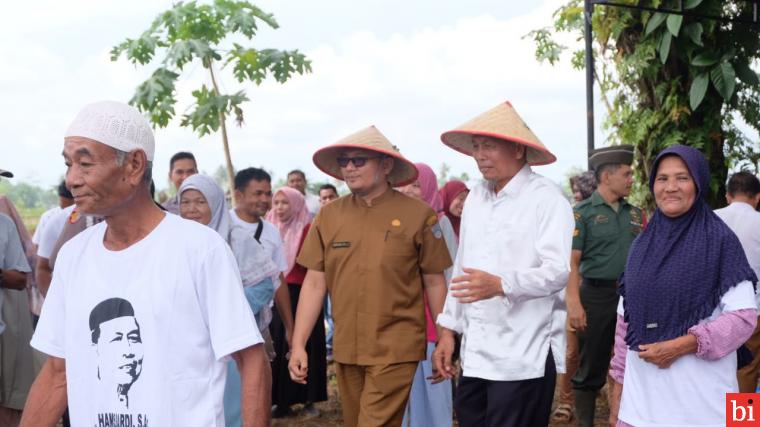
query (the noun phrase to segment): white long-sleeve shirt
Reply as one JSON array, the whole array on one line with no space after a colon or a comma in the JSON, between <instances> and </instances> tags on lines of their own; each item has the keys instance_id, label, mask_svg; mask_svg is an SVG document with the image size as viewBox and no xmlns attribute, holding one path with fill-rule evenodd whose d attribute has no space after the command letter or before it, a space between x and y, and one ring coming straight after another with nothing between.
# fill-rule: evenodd
<instances>
[{"instance_id":1,"label":"white long-sleeve shirt","mask_svg":"<svg viewBox=\"0 0 760 427\"><path fill-rule=\"evenodd\" d=\"M564 331L566 317L564 291L569 274L572 236L574 225L572 209L556 184L534 172L526 165L498 194L494 193L492 185L484 181L476 185L467 196L462 217L459 246L454 266L454 277L463 275L463 268L473 268L501 277L504 296L463 305L449 292L443 311L436 320L439 325L463 334L461 351L463 375L497 381L514 381L543 377L547 355L551 349L558 372L564 372L566 345Z\"/></svg>"}]
</instances>

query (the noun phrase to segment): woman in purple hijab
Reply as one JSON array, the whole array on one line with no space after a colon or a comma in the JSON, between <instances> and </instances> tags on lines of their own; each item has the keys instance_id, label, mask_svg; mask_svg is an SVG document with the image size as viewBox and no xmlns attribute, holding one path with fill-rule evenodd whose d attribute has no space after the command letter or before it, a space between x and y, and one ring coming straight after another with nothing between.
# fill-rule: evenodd
<instances>
[{"instance_id":1,"label":"woman in purple hijab","mask_svg":"<svg viewBox=\"0 0 760 427\"><path fill-rule=\"evenodd\" d=\"M620 280L620 299L614 356L609 373L614 380L609 420L619 426L725 426L726 393L738 391L736 350L749 338L756 325L757 315L754 286L757 280L735 235L711 210L705 200L710 176L706 159L695 149L680 144L663 150L654 161L650 184L657 208L647 228L633 243L625 270Z\"/></svg>"}]
</instances>

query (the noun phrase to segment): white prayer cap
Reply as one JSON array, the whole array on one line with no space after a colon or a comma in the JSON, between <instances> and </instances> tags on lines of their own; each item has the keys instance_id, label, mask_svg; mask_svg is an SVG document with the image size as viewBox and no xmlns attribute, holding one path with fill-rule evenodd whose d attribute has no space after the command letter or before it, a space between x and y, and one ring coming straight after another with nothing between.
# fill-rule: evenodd
<instances>
[{"instance_id":1,"label":"white prayer cap","mask_svg":"<svg viewBox=\"0 0 760 427\"><path fill-rule=\"evenodd\" d=\"M149 122L137 109L124 103L113 101L100 101L85 106L78 114L65 133L65 137L83 137L96 141L125 152L139 149L145 151L148 161L153 161L155 147L154 136Z\"/></svg>"}]
</instances>

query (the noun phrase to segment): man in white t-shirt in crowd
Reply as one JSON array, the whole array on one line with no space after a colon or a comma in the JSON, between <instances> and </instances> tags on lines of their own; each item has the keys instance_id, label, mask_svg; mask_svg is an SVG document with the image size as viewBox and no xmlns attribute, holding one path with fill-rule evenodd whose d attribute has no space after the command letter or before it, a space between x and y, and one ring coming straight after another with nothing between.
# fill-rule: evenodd
<instances>
[{"instance_id":1,"label":"man in white t-shirt in crowd","mask_svg":"<svg viewBox=\"0 0 760 427\"><path fill-rule=\"evenodd\" d=\"M296 169L289 172L287 176L287 186L297 190L304 195L307 207L313 218L319 210L321 205L320 201L320 197L310 194L306 192L307 182L304 172L298 169Z\"/></svg>"},{"instance_id":2,"label":"man in white t-shirt in crowd","mask_svg":"<svg viewBox=\"0 0 760 427\"><path fill-rule=\"evenodd\" d=\"M59 201L58 205L46 211L41 215L34 233L32 237L32 241L35 245L39 245L41 234L47 224L49 223L50 219L62 210L74 204L73 197L65 184L65 180L61 182L57 188L57 192L59 197Z\"/></svg>"},{"instance_id":3,"label":"man in white t-shirt in crowd","mask_svg":"<svg viewBox=\"0 0 760 427\"><path fill-rule=\"evenodd\" d=\"M726 199L730 206L714 211L738 237L750 265L756 274L760 277L760 212L756 211L760 197L760 180L750 172L742 171L732 175L728 181ZM754 393L757 387L760 371L760 325L759 323L752 335L745 345L753 355L753 361L737 371L737 375L740 393Z\"/></svg>"},{"instance_id":4,"label":"man in white t-shirt in crowd","mask_svg":"<svg viewBox=\"0 0 760 427\"><path fill-rule=\"evenodd\" d=\"M133 426L224 426L222 399L228 358L236 360L242 379L242 402L244 426L269 426L271 376L255 320L245 298L236 262L226 242L212 229L159 210L149 194L155 141L148 121L134 108L118 102L103 101L85 106L65 133L63 153L67 168L66 181L82 214L103 216L106 220L81 232L65 244L58 254L51 286L31 345L50 356L32 387L21 423L23 427L54 427L68 402L72 426L128 425ZM116 382L121 388L111 389Z\"/></svg>"},{"instance_id":5,"label":"man in white t-shirt in crowd","mask_svg":"<svg viewBox=\"0 0 760 427\"><path fill-rule=\"evenodd\" d=\"M233 221L250 231L251 235L262 244L280 271L279 277L273 278L275 288L274 303L285 326L289 344L292 336L293 326L293 318L289 294L286 286L279 286L285 282L284 274L288 272L288 266L285 256L283 243L279 230L263 218L272 206L272 196L271 177L264 169L250 167L237 172L234 183L237 206L229 211Z\"/></svg>"},{"instance_id":6,"label":"man in white t-shirt in crowd","mask_svg":"<svg viewBox=\"0 0 760 427\"><path fill-rule=\"evenodd\" d=\"M170 166L169 179L175 188L175 191L178 191L183 181L188 177L198 173L197 163L193 154L189 152L177 152L170 158ZM179 194L175 194L175 196L165 202L162 207L172 214L179 215Z\"/></svg>"},{"instance_id":7,"label":"man in white t-shirt in crowd","mask_svg":"<svg viewBox=\"0 0 760 427\"><path fill-rule=\"evenodd\" d=\"M56 218L63 210L75 204L73 198L64 181L62 181L57 188L59 199L58 205L48 210L41 215L34 233L32 237L32 242L37 248L38 253L43 235L49 236L52 234L58 235L63 224ZM30 302L34 325L36 326L44 299L42 291L39 285L35 279L35 286L30 295L31 299ZM49 268L48 261L49 256L44 258L38 256L35 271L37 267L43 264L42 268ZM51 223L57 224L52 227L57 231L53 233L46 233L46 230ZM45 293L49 284L50 276L48 275L45 284ZM46 242L46 245L51 246L56 242Z\"/></svg>"}]
</instances>

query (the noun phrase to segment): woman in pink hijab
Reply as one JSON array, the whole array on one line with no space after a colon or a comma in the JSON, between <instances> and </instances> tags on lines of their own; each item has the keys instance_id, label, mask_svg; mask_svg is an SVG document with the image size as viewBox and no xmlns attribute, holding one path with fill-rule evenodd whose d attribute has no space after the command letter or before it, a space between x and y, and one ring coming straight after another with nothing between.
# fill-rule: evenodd
<instances>
[{"instance_id":1,"label":"woman in pink hijab","mask_svg":"<svg viewBox=\"0 0 760 427\"><path fill-rule=\"evenodd\" d=\"M272 404L277 406L273 412L273 417L282 417L291 414L290 405L301 403L305 404L303 412L313 417L319 414L313 403L327 400L327 375L325 333L323 322L317 322L307 343L309 374L309 381L303 386L292 381L288 369L288 361L286 357L289 351L288 340L285 329L279 315L275 313L270 329L276 355L272 363ZM296 263L296 258L310 227L311 219L304 197L299 191L288 187L283 187L274 192L272 209L265 218L278 228L284 243L285 256L288 264L288 272L285 277L295 319L301 287L306 274L306 269Z\"/></svg>"},{"instance_id":2,"label":"woman in pink hijab","mask_svg":"<svg viewBox=\"0 0 760 427\"><path fill-rule=\"evenodd\" d=\"M419 363L413 382L407 407L402 425L406 427L429 426L451 426L453 405L452 400L452 385L450 379L437 384L431 384L426 378L432 377L432 369L431 356L437 340L436 328L426 301L425 310L427 329L427 359ZM417 181L398 189L404 194L421 200L429 204L438 215L439 225L443 237L447 245L452 262L457 252L458 240L449 218L445 215L443 199L438 188L437 178L434 172L426 163L416 163L415 165L419 173ZM448 284L451 278L451 267L444 272Z\"/></svg>"}]
</instances>

